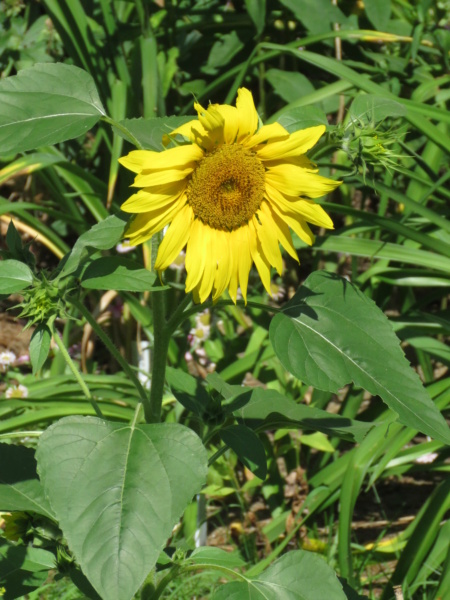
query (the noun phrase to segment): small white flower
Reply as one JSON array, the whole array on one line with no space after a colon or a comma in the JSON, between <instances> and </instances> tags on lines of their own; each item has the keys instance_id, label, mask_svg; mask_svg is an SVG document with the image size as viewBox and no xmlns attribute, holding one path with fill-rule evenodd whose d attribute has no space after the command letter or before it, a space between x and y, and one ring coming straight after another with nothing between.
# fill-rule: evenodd
<instances>
[{"instance_id":1,"label":"small white flower","mask_svg":"<svg viewBox=\"0 0 450 600\"><path fill-rule=\"evenodd\" d=\"M17 385L15 385L10 387L6 389L5 394L6 398L27 398L28 396L28 388L25 386L21 384Z\"/></svg>"},{"instance_id":2,"label":"small white flower","mask_svg":"<svg viewBox=\"0 0 450 600\"><path fill-rule=\"evenodd\" d=\"M208 339L210 335L211 325L210 327L211 317L209 310L205 310L205 311L198 313L195 318L195 326L190 330L190 334L192 341L191 345L196 345L197 343L201 343Z\"/></svg>"},{"instance_id":3,"label":"small white flower","mask_svg":"<svg viewBox=\"0 0 450 600\"><path fill-rule=\"evenodd\" d=\"M136 246L131 245L129 241L130 240L125 240L121 243L117 244L116 249L117 253L124 254L130 252L136 248Z\"/></svg>"},{"instance_id":4,"label":"small white flower","mask_svg":"<svg viewBox=\"0 0 450 600\"><path fill-rule=\"evenodd\" d=\"M14 352L7 350L0 352L0 365L4 367L5 368L11 366L16 360L16 356Z\"/></svg>"},{"instance_id":5,"label":"small white flower","mask_svg":"<svg viewBox=\"0 0 450 600\"><path fill-rule=\"evenodd\" d=\"M430 452L425 454L418 457L415 461L416 463L423 464L429 464L433 462L439 455L434 452Z\"/></svg>"}]
</instances>

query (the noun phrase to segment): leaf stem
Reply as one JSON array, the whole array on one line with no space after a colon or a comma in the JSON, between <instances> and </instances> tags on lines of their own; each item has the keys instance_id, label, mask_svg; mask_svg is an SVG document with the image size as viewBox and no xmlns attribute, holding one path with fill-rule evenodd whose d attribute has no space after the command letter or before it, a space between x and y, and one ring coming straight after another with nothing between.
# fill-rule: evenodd
<instances>
[{"instance_id":1,"label":"leaf stem","mask_svg":"<svg viewBox=\"0 0 450 600\"><path fill-rule=\"evenodd\" d=\"M124 138L132 142L138 149L142 150L143 148L141 144L135 136L123 125L119 122L109 117L105 116L100 119L120 131Z\"/></svg>"},{"instance_id":2,"label":"leaf stem","mask_svg":"<svg viewBox=\"0 0 450 600\"><path fill-rule=\"evenodd\" d=\"M84 393L96 412L97 416L103 419L104 417L97 403L94 399L90 391L81 374L70 356L66 347L59 335L55 327L54 322L48 321L48 326L52 334L52 336L62 355Z\"/></svg>"}]
</instances>

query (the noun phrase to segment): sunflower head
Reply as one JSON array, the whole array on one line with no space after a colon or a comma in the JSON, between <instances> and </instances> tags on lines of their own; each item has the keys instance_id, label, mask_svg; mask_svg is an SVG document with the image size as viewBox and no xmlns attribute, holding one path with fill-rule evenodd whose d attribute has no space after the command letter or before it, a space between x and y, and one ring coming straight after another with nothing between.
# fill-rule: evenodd
<instances>
[{"instance_id":1,"label":"sunflower head","mask_svg":"<svg viewBox=\"0 0 450 600\"><path fill-rule=\"evenodd\" d=\"M327 228L334 228L331 219L313 200L331 191L340 183L320 176L305 154L318 140L325 131L324 125L313 127L289 134L280 124L260 125L251 93L246 88L240 88L235 106L211 104L206 109L196 102L197 118L174 130L170 137L179 144L160 153L146 150L136 150L120 160L121 164L136 173L133 186L139 189L122 206L122 210L135 214L125 233L131 245L143 243L155 233L170 225L159 248L155 268L161 272L170 266L185 247L186 292L192 292L196 302L204 302L212 292L214 302L227 290L235 302L239 288L246 301L250 268L255 264L267 293L271 294L271 270L273 266L281 275L283 264L280 245L295 259L299 260L291 238L290 228L308 245L315 240L308 223Z\"/></svg>"}]
</instances>

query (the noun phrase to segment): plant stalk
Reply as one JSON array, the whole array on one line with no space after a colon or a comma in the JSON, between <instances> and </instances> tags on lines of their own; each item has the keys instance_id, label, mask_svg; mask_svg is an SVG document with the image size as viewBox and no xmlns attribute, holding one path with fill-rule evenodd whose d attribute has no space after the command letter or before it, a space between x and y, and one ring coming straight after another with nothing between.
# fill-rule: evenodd
<instances>
[{"instance_id":1,"label":"plant stalk","mask_svg":"<svg viewBox=\"0 0 450 600\"><path fill-rule=\"evenodd\" d=\"M103 419L104 417L97 403L94 399L87 385L83 379L81 374L70 356L66 347L59 336L54 324L55 323L49 321L48 325L51 331L52 336L62 355L84 393L94 409L98 417Z\"/></svg>"}]
</instances>

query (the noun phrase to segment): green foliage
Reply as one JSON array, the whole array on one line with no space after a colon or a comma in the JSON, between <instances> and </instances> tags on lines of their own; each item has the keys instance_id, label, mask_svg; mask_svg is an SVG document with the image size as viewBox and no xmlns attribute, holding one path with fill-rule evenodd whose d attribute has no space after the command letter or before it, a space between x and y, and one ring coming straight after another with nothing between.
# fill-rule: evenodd
<instances>
[{"instance_id":1,"label":"green foliage","mask_svg":"<svg viewBox=\"0 0 450 600\"><path fill-rule=\"evenodd\" d=\"M410 600L436 600L449 594L448 514L450 493L446 479L449 435L445 417L450 407L448 290L450 283L450 244L448 174L448 21L443 2L393 0L331 3L327 0L130 2L102 0L44 0L39 3L0 1L0 186L0 216L5 245L0 250L0 301L31 332L14 337L1 320L0 357L0 593L5 598L70 599L192 598L391 599L397 585ZM162 283L152 268L159 238L123 257L116 254L128 218L118 209L129 193L130 177L117 162L131 147L159 152L187 141L171 132L193 118L193 103L232 103L241 86L252 90L262 122L282 124L289 132L324 124L328 133L309 155L321 172L344 182L332 197L318 200L333 217L336 231L319 234L311 251L294 235L302 266L285 259L283 274L271 280L277 296L269 300L255 274L250 274L248 306L225 299L194 307L184 293L184 270L169 268ZM148 411L150 376L158 410ZM142 402L153 422L144 424Z\"/></svg>"}]
</instances>

